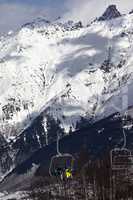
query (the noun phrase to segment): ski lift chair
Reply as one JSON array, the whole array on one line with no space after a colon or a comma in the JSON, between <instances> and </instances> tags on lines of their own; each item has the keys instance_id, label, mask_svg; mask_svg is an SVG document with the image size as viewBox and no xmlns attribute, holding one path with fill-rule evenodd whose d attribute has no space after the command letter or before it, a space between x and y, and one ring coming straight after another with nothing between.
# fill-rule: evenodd
<instances>
[{"instance_id":1,"label":"ski lift chair","mask_svg":"<svg viewBox=\"0 0 133 200\"><path fill-rule=\"evenodd\" d=\"M123 119L122 123L123 127L122 125L123 141L123 146L120 148L116 148L112 149L110 153L111 163L112 170L124 170L128 169L129 166L133 165L133 156L131 152L127 147L126 149L127 143L127 139L125 131L125 127L126 129L124 122L123 124L124 120Z\"/></svg>"},{"instance_id":2,"label":"ski lift chair","mask_svg":"<svg viewBox=\"0 0 133 200\"><path fill-rule=\"evenodd\" d=\"M112 170L126 170L129 166L133 164L133 158L132 154L130 150L126 148L116 148L112 150L111 150L110 154L111 160L111 166Z\"/></svg>"},{"instance_id":3,"label":"ski lift chair","mask_svg":"<svg viewBox=\"0 0 133 200\"><path fill-rule=\"evenodd\" d=\"M62 180L66 175L66 170L69 170L70 173L72 173L74 166L74 158L71 154L67 153L60 153L59 146L60 136L58 133L57 138L56 146L57 154L51 158L50 166L49 169L49 173L51 177L60 177Z\"/></svg>"},{"instance_id":4,"label":"ski lift chair","mask_svg":"<svg viewBox=\"0 0 133 200\"><path fill-rule=\"evenodd\" d=\"M72 173L74 166L74 157L70 154L59 154L58 156L58 154L54 156L51 159L50 167L49 169L49 173L51 177L63 177L65 174L65 170L67 169L71 171Z\"/></svg>"}]
</instances>

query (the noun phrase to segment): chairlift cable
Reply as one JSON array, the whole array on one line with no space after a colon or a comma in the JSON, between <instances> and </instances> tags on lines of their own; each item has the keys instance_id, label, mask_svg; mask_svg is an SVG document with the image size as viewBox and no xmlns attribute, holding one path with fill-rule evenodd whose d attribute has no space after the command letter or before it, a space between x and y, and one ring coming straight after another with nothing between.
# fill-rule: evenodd
<instances>
[{"instance_id":1,"label":"chairlift cable","mask_svg":"<svg viewBox=\"0 0 133 200\"><path fill-rule=\"evenodd\" d=\"M127 142L126 133L125 132L124 125L123 121L125 120L122 120L122 125L123 139L123 144L122 149L126 148ZM125 121L127 119L126 117Z\"/></svg>"},{"instance_id":2,"label":"chairlift cable","mask_svg":"<svg viewBox=\"0 0 133 200\"><path fill-rule=\"evenodd\" d=\"M60 137L58 133L57 138L57 155L62 155L60 152L59 147L59 143Z\"/></svg>"}]
</instances>

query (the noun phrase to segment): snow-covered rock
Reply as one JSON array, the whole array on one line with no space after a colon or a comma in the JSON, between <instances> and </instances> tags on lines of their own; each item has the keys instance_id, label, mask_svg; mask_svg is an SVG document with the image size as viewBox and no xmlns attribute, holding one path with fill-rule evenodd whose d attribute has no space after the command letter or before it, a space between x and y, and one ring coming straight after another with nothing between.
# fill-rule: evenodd
<instances>
[{"instance_id":1,"label":"snow-covered rock","mask_svg":"<svg viewBox=\"0 0 133 200\"><path fill-rule=\"evenodd\" d=\"M110 20L114 18L117 18L121 16L121 14L116 7L116 5L110 5L99 19L98 18L99 21Z\"/></svg>"}]
</instances>

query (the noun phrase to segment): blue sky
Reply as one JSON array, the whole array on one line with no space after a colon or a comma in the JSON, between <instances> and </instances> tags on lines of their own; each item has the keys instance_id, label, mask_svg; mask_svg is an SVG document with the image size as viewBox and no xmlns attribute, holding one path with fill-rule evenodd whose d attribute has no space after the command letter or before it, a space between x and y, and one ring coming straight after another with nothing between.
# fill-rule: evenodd
<instances>
[{"instance_id":1,"label":"blue sky","mask_svg":"<svg viewBox=\"0 0 133 200\"><path fill-rule=\"evenodd\" d=\"M60 3L66 0L0 0L0 3L6 3L4 2L9 3L19 3L17 2L27 4L31 4L40 5L38 4L45 5L50 5L55 2L57 4L58 3Z\"/></svg>"},{"instance_id":2,"label":"blue sky","mask_svg":"<svg viewBox=\"0 0 133 200\"><path fill-rule=\"evenodd\" d=\"M25 23L31 21L36 18L42 16L43 16L48 19L52 20L60 16L65 20L72 19L76 21L81 20L85 24L92 20L96 17L101 15L109 4L116 4L121 13L126 13L133 9L133 1L131 0L0 0L0 33L7 32L10 30L15 30Z\"/></svg>"},{"instance_id":3,"label":"blue sky","mask_svg":"<svg viewBox=\"0 0 133 200\"><path fill-rule=\"evenodd\" d=\"M10 3L15 3L19 4L18 3L26 5L42 6L52 7L56 7L58 5L59 7L63 7L63 6L67 0L0 0L0 3L5 3L12 4Z\"/></svg>"},{"instance_id":4,"label":"blue sky","mask_svg":"<svg viewBox=\"0 0 133 200\"><path fill-rule=\"evenodd\" d=\"M22 24L27 22L37 17L44 16L49 19L53 19L57 17L59 15L63 16L67 11L67 6L65 6L65 4L66 0L0 0L0 32L6 32L10 30L11 29L16 29L22 25Z\"/></svg>"}]
</instances>

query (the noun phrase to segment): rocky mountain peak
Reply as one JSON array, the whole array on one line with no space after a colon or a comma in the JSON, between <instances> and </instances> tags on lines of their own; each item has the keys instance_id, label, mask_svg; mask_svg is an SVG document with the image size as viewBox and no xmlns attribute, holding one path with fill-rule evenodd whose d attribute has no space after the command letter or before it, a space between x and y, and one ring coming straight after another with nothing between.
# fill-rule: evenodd
<instances>
[{"instance_id":1,"label":"rocky mountain peak","mask_svg":"<svg viewBox=\"0 0 133 200\"><path fill-rule=\"evenodd\" d=\"M133 14L133 8L129 13L129 14Z\"/></svg>"},{"instance_id":2,"label":"rocky mountain peak","mask_svg":"<svg viewBox=\"0 0 133 200\"><path fill-rule=\"evenodd\" d=\"M121 14L117 8L116 5L110 5L105 11L102 16L97 20L99 21L110 20L114 18L120 17L121 15Z\"/></svg>"}]
</instances>

